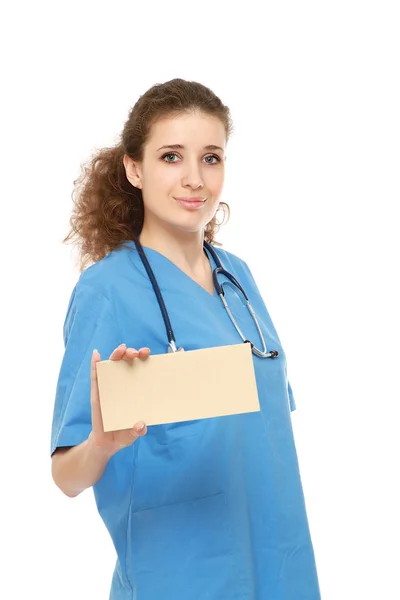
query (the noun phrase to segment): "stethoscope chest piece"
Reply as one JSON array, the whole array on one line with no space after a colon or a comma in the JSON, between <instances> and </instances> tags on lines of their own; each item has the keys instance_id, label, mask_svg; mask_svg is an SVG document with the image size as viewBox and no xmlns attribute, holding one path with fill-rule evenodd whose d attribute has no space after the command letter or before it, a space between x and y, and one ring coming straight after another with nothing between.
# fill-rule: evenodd
<instances>
[{"instance_id":1,"label":"stethoscope chest piece","mask_svg":"<svg viewBox=\"0 0 400 600\"><path fill-rule=\"evenodd\" d=\"M168 353L184 352L185 351L183 347L181 347L177 348L174 341L171 340L168 346Z\"/></svg>"}]
</instances>

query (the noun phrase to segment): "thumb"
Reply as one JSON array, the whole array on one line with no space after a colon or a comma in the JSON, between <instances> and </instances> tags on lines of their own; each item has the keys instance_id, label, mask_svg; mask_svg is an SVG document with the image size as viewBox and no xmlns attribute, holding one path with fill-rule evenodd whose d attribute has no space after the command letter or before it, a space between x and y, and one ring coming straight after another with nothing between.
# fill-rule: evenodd
<instances>
[{"instance_id":1,"label":"thumb","mask_svg":"<svg viewBox=\"0 0 400 600\"><path fill-rule=\"evenodd\" d=\"M91 363L91 378L93 382L97 380L97 376L96 363L100 362L101 360L100 354L97 349L94 349L92 354Z\"/></svg>"},{"instance_id":2,"label":"thumb","mask_svg":"<svg viewBox=\"0 0 400 600\"><path fill-rule=\"evenodd\" d=\"M100 354L98 350L94 348L92 357L95 362L97 362L101 360Z\"/></svg>"}]
</instances>

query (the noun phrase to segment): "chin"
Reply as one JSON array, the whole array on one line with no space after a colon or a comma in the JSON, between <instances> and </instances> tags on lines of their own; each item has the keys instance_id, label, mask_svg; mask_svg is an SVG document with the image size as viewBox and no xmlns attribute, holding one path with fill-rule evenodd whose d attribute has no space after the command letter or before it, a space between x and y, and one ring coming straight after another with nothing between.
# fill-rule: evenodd
<instances>
[{"instance_id":1,"label":"chin","mask_svg":"<svg viewBox=\"0 0 400 600\"><path fill-rule=\"evenodd\" d=\"M202 224L175 223L171 223L172 227L177 230L190 234L197 234L203 231L206 226L206 224L200 223Z\"/></svg>"},{"instance_id":2,"label":"chin","mask_svg":"<svg viewBox=\"0 0 400 600\"><path fill-rule=\"evenodd\" d=\"M195 233L204 230L204 229L211 219L204 220L204 214L201 219L197 218L195 214L186 216L186 218L176 219L169 221L169 225L175 228L192 233Z\"/></svg>"}]
</instances>

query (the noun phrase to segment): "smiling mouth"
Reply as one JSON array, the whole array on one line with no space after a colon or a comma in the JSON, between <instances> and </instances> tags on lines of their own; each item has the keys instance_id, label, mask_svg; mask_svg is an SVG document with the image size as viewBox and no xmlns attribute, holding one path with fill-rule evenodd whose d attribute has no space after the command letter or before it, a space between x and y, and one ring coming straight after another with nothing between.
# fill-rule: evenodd
<instances>
[{"instance_id":1,"label":"smiling mouth","mask_svg":"<svg viewBox=\"0 0 400 600\"><path fill-rule=\"evenodd\" d=\"M206 198L200 197L175 197L174 199L178 201L185 202L198 202L196 203L203 202L203 204L206 200Z\"/></svg>"},{"instance_id":2,"label":"smiling mouth","mask_svg":"<svg viewBox=\"0 0 400 600\"><path fill-rule=\"evenodd\" d=\"M203 207L206 201L206 199L202 198L174 198L177 202L177 203L186 208L192 210L199 209Z\"/></svg>"}]
</instances>

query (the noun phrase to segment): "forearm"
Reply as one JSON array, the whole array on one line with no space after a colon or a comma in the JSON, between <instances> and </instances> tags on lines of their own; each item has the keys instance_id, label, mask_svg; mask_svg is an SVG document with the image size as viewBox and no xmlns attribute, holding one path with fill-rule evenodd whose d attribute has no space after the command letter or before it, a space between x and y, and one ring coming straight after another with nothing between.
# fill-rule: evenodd
<instances>
[{"instance_id":1,"label":"forearm","mask_svg":"<svg viewBox=\"0 0 400 600\"><path fill-rule=\"evenodd\" d=\"M90 434L88 439L79 445L66 449L61 448L57 450L52 459L52 473L53 479L57 486L69 497L75 497L83 491L97 483L103 474L108 462L112 455L101 447L95 446Z\"/></svg>"}]
</instances>

